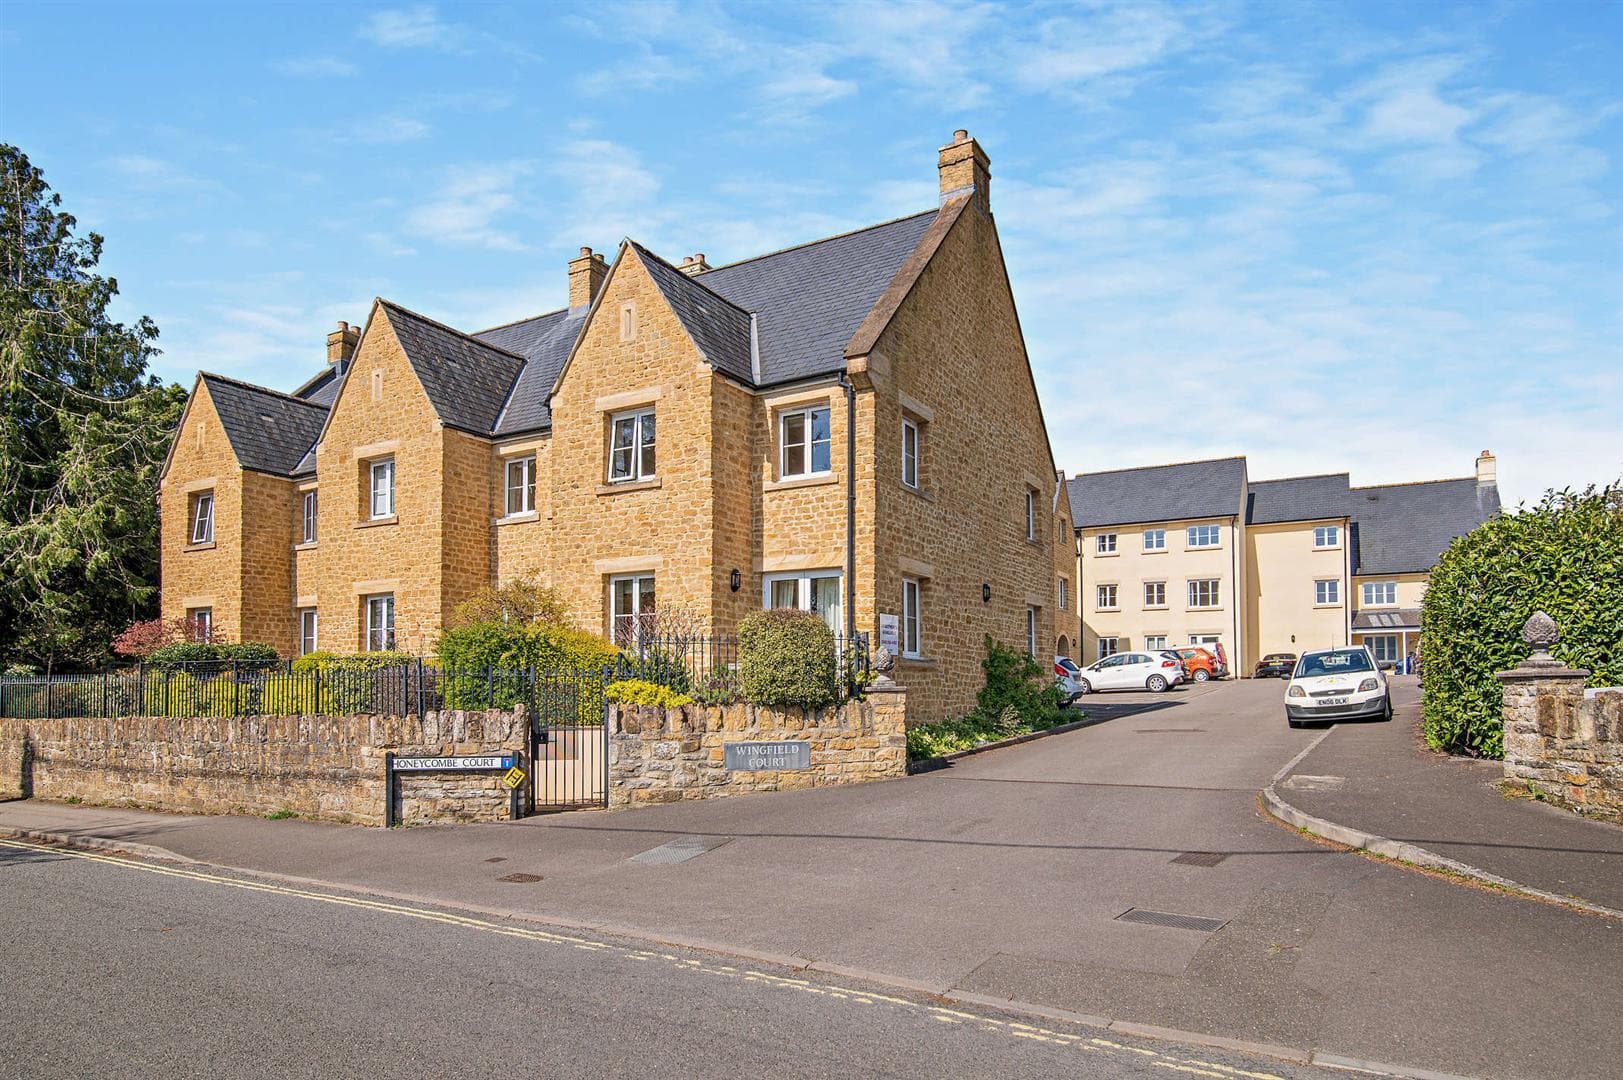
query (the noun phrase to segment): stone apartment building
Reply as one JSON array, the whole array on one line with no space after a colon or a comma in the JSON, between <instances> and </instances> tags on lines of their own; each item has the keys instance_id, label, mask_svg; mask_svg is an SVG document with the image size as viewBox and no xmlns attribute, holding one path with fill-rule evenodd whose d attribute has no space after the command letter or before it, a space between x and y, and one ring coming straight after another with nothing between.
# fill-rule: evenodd
<instances>
[{"instance_id":1,"label":"stone apartment building","mask_svg":"<svg viewBox=\"0 0 1623 1080\"><path fill-rule=\"evenodd\" d=\"M1420 631L1420 604L1430 569L1448 544L1499 510L1495 458L1484 450L1471 477L1355 488L1346 473L1251 482L1244 457L1084 474L1067 481L1080 547L1077 575L1083 589L1077 629L1084 663L1124 649L1222 644L1236 673L1248 674L1263 654L1365 643L1384 664L1406 656Z\"/></svg>"},{"instance_id":2,"label":"stone apartment building","mask_svg":"<svg viewBox=\"0 0 1623 1080\"><path fill-rule=\"evenodd\" d=\"M988 156L961 130L938 152L939 205L917 214L712 269L701 254L673 264L628 239L610 261L586 248L568 265L568 307L487 330L465 333L379 298L360 329L343 324L327 338L327 367L290 394L202 373L165 463L161 487L163 615L204 617L225 638L268 641L286 654L396 647L426 653L455 606L482 586L532 574L559 590L579 625L625 640L664 610L723 633L760 606L816 609L839 634L860 630L898 646L897 679L911 688L909 718L936 719L966 709L979 685L983 634L1048 655L1055 645L1075 646L1058 618L1074 609L1074 540L1067 493L1055 468L991 211Z\"/></svg>"}]
</instances>

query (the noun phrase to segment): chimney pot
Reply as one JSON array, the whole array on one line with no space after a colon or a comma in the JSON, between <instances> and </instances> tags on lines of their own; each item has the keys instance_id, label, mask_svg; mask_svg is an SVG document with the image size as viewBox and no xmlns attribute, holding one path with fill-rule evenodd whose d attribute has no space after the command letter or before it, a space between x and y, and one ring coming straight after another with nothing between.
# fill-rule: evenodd
<instances>
[{"instance_id":1,"label":"chimney pot","mask_svg":"<svg viewBox=\"0 0 1623 1080\"><path fill-rule=\"evenodd\" d=\"M1476 478L1478 487L1497 486L1496 460L1491 451L1484 449L1476 460Z\"/></svg>"},{"instance_id":2,"label":"chimney pot","mask_svg":"<svg viewBox=\"0 0 1623 1080\"><path fill-rule=\"evenodd\" d=\"M712 269L705 260L705 255L701 252L684 258L679 268L682 272L691 276Z\"/></svg>"},{"instance_id":3,"label":"chimney pot","mask_svg":"<svg viewBox=\"0 0 1623 1080\"><path fill-rule=\"evenodd\" d=\"M953 134L953 141L955 144L964 142L968 140L968 134L967 129L956 129Z\"/></svg>"},{"instance_id":4,"label":"chimney pot","mask_svg":"<svg viewBox=\"0 0 1623 1080\"><path fill-rule=\"evenodd\" d=\"M327 363L337 365L341 374L345 364L352 359L358 345L360 336L360 328L351 326L347 321L338 321L336 330L327 334L326 349Z\"/></svg>"}]
</instances>

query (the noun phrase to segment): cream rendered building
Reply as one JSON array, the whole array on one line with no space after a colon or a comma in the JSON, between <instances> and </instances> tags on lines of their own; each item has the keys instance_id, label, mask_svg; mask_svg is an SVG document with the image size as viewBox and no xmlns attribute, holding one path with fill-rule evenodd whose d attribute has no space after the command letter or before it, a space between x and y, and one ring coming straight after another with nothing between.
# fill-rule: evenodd
<instances>
[{"instance_id":1,"label":"cream rendered building","mask_svg":"<svg viewBox=\"0 0 1623 1080\"><path fill-rule=\"evenodd\" d=\"M1426 577L1442 549L1499 509L1494 457L1484 450L1471 478L1354 488L1345 473L1250 482L1244 457L1084 474L1067 481L1080 544L1078 567L1082 604L1080 634L1083 663L1120 650L1222 644L1235 673L1248 675L1262 655L1364 643L1383 664L1399 661L1417 644Z\"/></svg>"}]
</instances>

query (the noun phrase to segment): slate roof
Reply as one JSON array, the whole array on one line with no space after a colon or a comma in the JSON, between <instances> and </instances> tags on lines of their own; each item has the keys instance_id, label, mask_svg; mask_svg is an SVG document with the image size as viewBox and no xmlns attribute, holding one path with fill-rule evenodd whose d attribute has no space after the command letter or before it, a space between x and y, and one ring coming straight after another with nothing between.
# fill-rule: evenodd
<instances>
[{"instance_id":1,"label":"slate roof","mask_svg":"<svg viewBox=\"0 0 1623 1080\"><path fill-rule=\"evenodd\" d=\"M756 314L760 375L757 385L766 386L845 370L844 347L915 248L939 211L933 208L918 214L712 269L692 278L741 309Z\"/></svg>"},{"instance_id":2,"label":"slate roof","mask_svg":"<svg viewBox=\"0 0 1623 1080\"><path fill-rule=\"evenodd\" d=\"M703 354L719 371L751 386L768 386L845 370L844 347L917 246L939 211L932 210L745 260L689 276L633 241L631 245ZM554 311L467 335L388 301L379 301L440 419L450 426L475 433L500 436L547 429L552 424L547 399L585 323L588 307ZM330 366L289 395L209 376L233 387L287 403L276 408L296 410L269 423L238 424L252 467L298 477L315 470L313 444L342 384L342 373ZM257 414L247 406L239 410L244 418Z\"/></svg>"},{"instance_id":3,"label":"slate roof","mask_svg":"<svg viewBox=\"0 0 1623 1080\"><path fill-rule=\"evenodd\" d=\"M1264 524L1344 518L1350 516L1349 474L1341 473L1252 482L1248 486L1247 524Z\"/></svg>"},{"instance_id":4,"label":"slate roof","mask_svg":"<svg viewBox=\"0 0 1623 1080\"><path fill-rule=\"evenodd\" d=\"M1240 512L1241 495L1245 477L1245 458L1234 457L1214 460L1082 474L1068 480L1068 493L1076 526L1081 528L1231 516Z\"/></svg>"},{"instance_id":5,"label":"slate roof","mask_svg":"<svg viewBox=\"0 0 1623 1080\"><path fill-rule=\"evenodd\" d=\"M1418 629L1421 625L1421 610L1416 608L1370 610L1355 612L1352 624L1353 631L1374 631L1392 629Z\"/></svg>"},{"instance_id":6,"label":"slate roof","mask_svg":"<svg viewBox=\"0 0 1623 1080\"><path fill-rule=\"evenodd\" d=\"M584 324L589 308L584 305L575 309L556 311L476 333L474 337L524 357L526 362L499 417L493 433L503 435L548 428L552 424L547 398Z\"/></svg>"},{"instance_id":7,"label":"slate roof","mask_svg":"<svg viewBox=\"0 0 1623 1080\"><path fill-rule=\"evenodd\" d=\"M523 357L455 330L389 302L381 300L393 330L440 419L448 426L483 435L490 435L525 363Z\"/></svg>"},{"instance_id":8,"label":"slate roof","mask_svg":"<svg viewBox=\"0 0 1623 1080\"><path fill-rule=\"evenodd\" d=\"M200 377L216 410L236 458L243 468L290 477L319 435L327 414L327 409L292 396L217 375L203 373Z\"/></svg>"},{"instance_id":9,"label":"slate roof","mask_svg":"<svg viewBox=\"0 0 1623 1080\"><path fill-rule=\"evenodd\" d=\"M683 273L634 242L630 245L641 258L650 276L708 362L722 372L747 384L754 383L751 356L751 316L749 312L714 292L702 279L705 275L693 277Z\"/></svg>"},{"instance_id":10,"label":"slate roof","mask_svg":"<svg viewBox=\"0 0 1623 1080\"><path fill-rule=\"evenodd\" d=\"M1479 486L1474 477L1425 482L1352 488L1352 556L1356 575L1428 572L1455 537L1463 535L1500 510L1500 499L1496 485Z\"/></svg>"}]
</instances>

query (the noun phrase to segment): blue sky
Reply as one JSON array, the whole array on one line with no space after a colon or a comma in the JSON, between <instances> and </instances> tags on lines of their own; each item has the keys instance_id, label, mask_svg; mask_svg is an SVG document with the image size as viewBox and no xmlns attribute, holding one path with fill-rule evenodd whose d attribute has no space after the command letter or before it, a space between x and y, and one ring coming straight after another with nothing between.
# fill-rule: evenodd
<instances>
[{"instance_id":1,"label":"blue sky","mask_svg":"<svg viewBox=\"0 0 1623 1080\"><path fill-rule=\"evenodd\" d=\"M150 313L162 329L159 373L186 383L199 367L289 390L320 365L325 333L337 319L362 320L375 294L471 330L561 306L567 259L583 244L610 251L628 234L672 259L703 250L714 264L924 209L936 203L935 148L966 126L992 156L992 198L1058 461L1069 473L1246 452L1254 478L1349 469L1358 484L1469 474L1478 449L1496 451L1506 502L1623 475L1623 4L903 4L899 5L118 5L10 3L0 10L0 137L24 147L84 226L109 237L103 266L121 281L121 314Z\"/></svg>"}]
</instances>

